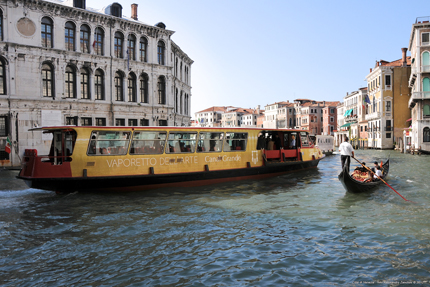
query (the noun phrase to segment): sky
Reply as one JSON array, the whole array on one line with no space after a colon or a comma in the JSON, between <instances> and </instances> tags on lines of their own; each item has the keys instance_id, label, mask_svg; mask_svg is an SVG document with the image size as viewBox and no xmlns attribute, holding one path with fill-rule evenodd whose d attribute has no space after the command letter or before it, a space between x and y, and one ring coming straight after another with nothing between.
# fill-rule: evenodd
<instances>
[{"instance_id":1,"label":"sky","mask_svg":"<svg viewBox=\"0 0 430 287\"><path fill-rule=\"evenodd\" d=\"M166 24L166 29L175 31L171 38L194 62L191 67L191 107L192 119L196 112L214 106L234 106L246 108L262 107L277 102L303 98L321 101L342 101L346 94L367 86L365 78L378 60L394 61L402 58L401 48L408 47L412 26L418 17L430 16L430 5L428 1L400 1L394 0L362 1L266 0L201 0L125 1L115 0L123 6L123 16L131 16L131 4L138 3L138 20L149 25L154 25L159 22ZM87 7L100 9L112 3L98 0L87 0Z\"/></svg>"}]
</instances>

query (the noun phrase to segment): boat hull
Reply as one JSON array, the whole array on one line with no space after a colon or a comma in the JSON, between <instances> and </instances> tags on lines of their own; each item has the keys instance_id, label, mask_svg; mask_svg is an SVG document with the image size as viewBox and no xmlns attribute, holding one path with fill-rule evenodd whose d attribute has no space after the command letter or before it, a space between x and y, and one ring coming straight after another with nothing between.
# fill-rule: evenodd
<instances>
[{"instance_id":1,"label":"boat hull","mask_svg":"<svg viewBox=\"0 0 430 287\"><path fill-rule=\"evenodd\" d=\"M56 178L27 178L18 176L18 178L23 179L30 188L34 188L61 192L88 191L133 191L158 188L167 187L183 187L207 185L216 183L240 180L250 180L271 177L287 173L314 168L316 168L320 159L308 161L299 161L280 163L267 163L265 166L223 170L183 173L159 174L144 175L122 176L90 177Z\"/></svg>"},{"instance_id":2,"label":"boat hull","mask_svg":"<svg viewBox=\"0 0 430 287\"><path fill-rule=\"evenodd\" d=\"M380 185L384 183L381 180L369 182L366 183L358 181L351 177L349 173L344 168L341 173L338 176L339 181L341 182L347 192L355 193L359 193L368 192L374 189ZM384 174L384 178L386 178L388 174L389 170L389 161L388 159L384 165L383 164L384 169L383 176Z\"/></svg>"}]
</instances>

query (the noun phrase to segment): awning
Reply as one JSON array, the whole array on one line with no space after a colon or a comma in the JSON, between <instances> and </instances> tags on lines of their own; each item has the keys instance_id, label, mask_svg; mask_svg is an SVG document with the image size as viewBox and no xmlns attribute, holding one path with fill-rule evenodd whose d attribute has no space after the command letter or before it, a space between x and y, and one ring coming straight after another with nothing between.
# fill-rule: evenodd
<instances>
[{"instance_id":1,"label":"awning","mask_svg":"<svg viewBox=\"0 0 430 287\"><path fill-rule=\"evenodd\" d=\"M412 118L408 119L405 121L412 121Z\"/></svg>"},{"instance_id":2,"label":"awning","mask_svg":"<svg viewBox=\"0 0 430 287\"><path fill-rule=\"evenodd\" d=\"M344 117L346 117L352 114L353 109L350 109L346 111L344 115Z\"/></svg>"},{"instance_id":3,"label":"awning","mask_svg":"<svg viewBox=\"0 0 430 287\"><path fill-rule=\"evenodd\" d=\"M347 123L343 125L342 124L341 128L346 127L348 127L354 123Z\"/></svg>"}]
</instances>

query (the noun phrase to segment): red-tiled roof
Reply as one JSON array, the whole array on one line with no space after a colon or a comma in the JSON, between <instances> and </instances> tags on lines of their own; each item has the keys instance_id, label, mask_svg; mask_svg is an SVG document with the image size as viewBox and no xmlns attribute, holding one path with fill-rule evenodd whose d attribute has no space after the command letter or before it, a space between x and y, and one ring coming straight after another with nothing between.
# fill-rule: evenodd
<instances>
[{"instance_id":1,"label":"red-tiled roof","mask_svg":"<svg viewBox=\"0 0 430 287\"><path fill-rule=\"evenodd\" d=\"M393 67L399 66L399 67L403 65L403 59L398 59L400 60L397 60L390 62L382 60L380 62L380 66L395 66ZM406 58L406 62L409 67L411 64L411 57L409 56L407 57Z\"/></svg>"}]
</instances>

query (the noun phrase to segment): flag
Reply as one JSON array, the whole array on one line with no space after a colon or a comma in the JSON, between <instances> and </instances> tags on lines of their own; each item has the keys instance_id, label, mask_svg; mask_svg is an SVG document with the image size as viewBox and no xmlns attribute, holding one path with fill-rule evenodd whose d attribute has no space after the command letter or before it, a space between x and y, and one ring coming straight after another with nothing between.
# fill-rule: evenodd
<instances>
[{"instance_id":1,"label":"flag","mask_svg":"<svg viewBox=\"0 0 430 287\"><path fill-rule=\"evenodd\" d=\"M370 100L367 94L365 97L365 103L371 104Z\"/></svg>"},{"instance_id":2,"label":"flag","mask_svg":"<svg viewBox=\"0 0 430 287\"><path fill-rule=\"evenodd\" d=\"M9 155L11 152L11 142L9 138L10 137L7 137L5 149L5 150Z\"/></svg>"}]
</instances>

